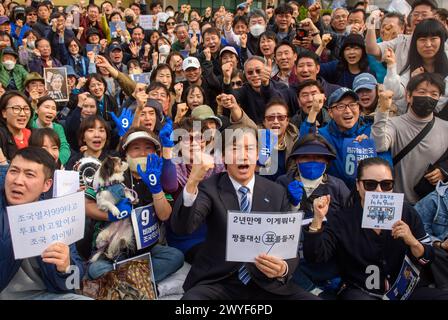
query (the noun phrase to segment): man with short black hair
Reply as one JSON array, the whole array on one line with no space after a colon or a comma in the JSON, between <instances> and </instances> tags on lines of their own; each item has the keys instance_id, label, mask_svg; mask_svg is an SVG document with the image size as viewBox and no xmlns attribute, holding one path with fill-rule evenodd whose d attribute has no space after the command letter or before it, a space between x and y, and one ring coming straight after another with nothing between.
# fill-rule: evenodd
<instances>
[{"instance_id":1,"label":"man with short black hair","mask_svg":"<svg viewBox=\"0 0 448 320\"><path fill-rule=\"evenodd\" d=\"M293 8L287 4L280 4L275 10L275 22L274 26L269 29L276 33L278 41L282 41L283 40L292 43L292 42L296 35L296 30L293 28L292 23Z\"/></svg>"},{"instance_id":2,"label":"man with short black hair","mask_svg":"<svg viewBox=\"0 0 448 320\"><path fill-rule=\"evenodd\" d=\"M54 158L44 149L40 147L27 147L16 152L9 166L0 148L0 183L2 187L0 201L0 300L30 299L37 300L68 300L79 299L86 300L90 298L77 295L68 287L71 266L78 267L80 280L84 276L84 267L74 244L69 246L59 242L50 244L41 256L18 260L14 259L14 253L6 210L7 206L21 205L38 201L43 193L49 191L52 185L55 166Z\"/></svg>"},{"instance_id":3,"label":"man with short black hair","mask_svg":"<svg viewBox=\"0 0 448 320\"><path fill-rule=\"evenodd\" d=\"M448 131L448 122L434 116L434 110L440 97L445 91L445 81L438 73L422 73L410 79L407 88L407 100L409 107L407 113L390 119L389 112L392 106L392 91L380 92L379 102L371 134L374 139L378 152L391 150L393 158L397 157L394 162L395 180L395 191L404 193L406 202L416 203L422 196L416 192L415 187L422 178L434 186L441 180L445 180L448 176L448 157L441 158L448 149L448 141L443 133ZM414 147L398 161L398 157L401 152L426 126L429 130L419 143Z\"/></svg>"}]
</instances>

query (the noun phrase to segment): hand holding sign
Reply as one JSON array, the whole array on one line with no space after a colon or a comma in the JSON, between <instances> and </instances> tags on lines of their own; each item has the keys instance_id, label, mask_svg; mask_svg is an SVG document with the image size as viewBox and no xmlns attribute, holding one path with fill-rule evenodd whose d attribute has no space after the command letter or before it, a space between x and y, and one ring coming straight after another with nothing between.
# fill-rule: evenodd
<instances>
[{"instance_id":1,"label":"hand holding sign","mask_svg":"<svg viewBox=\"0 0 448 320\"><path fill-rule=\"evenodd\" d=\"M148 154L147 159L146 170L143 172L140 165L137 166L138 173L147 187L152 194L159 194L162 190L161 181L161 177L163 165L163 159L155 154Z\"/></svg>"},{"instance_id":2,"label":"hand holding sign","mask_svg":"<svg viewBox=\"0 0 448 320\"><path fill-rule=\"evenodd\" d=\"M282 277L285 273L287 269L286 262L282 259L272 256L265 254L261 254L255 258L255 266L264 274L270 279Z\"/></svg>"},{"instance_id":3,"label":"hand holding sign","mask_svg":"<svg viewBox=\"0 0 448 320\"><path fill-rule=\"evenodd\" d=\"M119 117L116 116L114 112L109 112L112 118L118 129L118 133L120 137L123 137L126 133L130 127L132 123L134 118L134 114L132 110L129 108L123 108L123 109Z\"/></svg>"},{"instance_id":4,"label":"hand holding sign","mask_svg":"<svg viewBox=\"0 0 448 320\"><path fill-rule=\"evenodd\" d=\"M50 264L55 264L57 271L61 273L65 273L70 265L70 253L69 246L63 243L58 242L52 244L43 252L41 256L43 262Z\"/></svg>"}]
</instances>

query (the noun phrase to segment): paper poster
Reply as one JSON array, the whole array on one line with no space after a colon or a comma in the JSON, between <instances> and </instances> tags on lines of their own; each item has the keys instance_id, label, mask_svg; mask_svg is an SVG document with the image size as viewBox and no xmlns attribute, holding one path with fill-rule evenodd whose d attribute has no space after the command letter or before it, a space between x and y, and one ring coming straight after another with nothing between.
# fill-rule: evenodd
<instances>
[{"instance_id":1,"label":"paper poster","mask_svg":"<svg viewBox=\"0 0 448 320\"><path fill-rule=\"evenodd\" d=\"M366 192L365 197L363 213L362 228L392 230L392 225L396 222L401 220L404 196L402 193L393 193L385 192L387 193L375 192Z\"/></svg>"},{"instance_id":2,"label":"paper poster","mask_svg":"<svg viewBox=\"0 0 448 320\"><path fill-rule=\"evenodd\" d=\"M354 141L353 138L345 138L343 142L343 157L345 165L345 173L347 177L355 178L356 176L358 163L362 160L367 158L376 157L377 154L375 144L373 139L365 139L360 142Z\"/></svg>"},{"instance_id":3,"label":"paper poster","mask_svg":"<svg viewBox=\"0 0 448 320\"><path fill-rule=\"evenodd\" d=\"M139 25L145 30L158 30L159 28L159 20L157 16L151 15L140 15L139 18ZM157 17L157 20L154 21L154 17Z\"/></svg>"},{"instance_id":4,"label":"paper poster","mask_svg":"<svg viewBox=\"0 0 448 320\"><path fill-rule=\"evenodd\" d=\"M69 101L69 89L67 79L67 71L65 67L59 67L57 68L44 68L45 87L48 92L48 95L52 98L57 102Z\"/></svg>"},{"instance_id":5,"label":"paper poster","mask_svg":"<svg viewBox=\"0 0 448 320\"><path fill-rule=\"evenodd\" d=\"M8 216L15 259L23 259L36 256L40 256L45 249L51 244L55 242L61 242L69 245L76 242L84 237L85 217L85 203L84 192L78 192L73 194L55 199L51 199L27 204L7 207L7 212Z\"/></svg>"},{"instance_id":6,"label":"paper poster","mask_svg":"<svg viewBox=\"0 0 448 320\"><path fill-rule=\"evenodd\" d=\"M140 74L134 74L130 75L131 79L137 83L149 84L150 83L150 79L151 73L142 73Z\"/></svg>"},{"instance_id":7,"label":"paper poster","mask_svg":"<svg viewBox=\"0 0 448 320\"><path fill-rule=\"evenodd\" d=\"M92 51L97 55L99 54L101 49L101 45L99 44L86 44L86 52L90 52Z\"/></svg>"},{"instance_id":8,"label":"paper poster","mask_svg":"<svg viewBox=\"0 0 448 320\"><path fill-rule=\"evenodd\" d=\"M131 214L132 222L138 250L145 248L154 244L159 240L160 232L158 223L158 219L156 215L152 204L149 205L140 207L133 210Z\"/></svg>"},{"instance_id":9,"label":"paper poster","mask_svg":"<svg viewBox=\"0 0 448 320\"><path fill-rule=\"evenodd\" d=\"M226 250L226 261L243 262L253 262L259 254L264 253L284 259L294 258L297 256L303 212L285 213L266 213L256 212L244 213L233 211L228 211Z\"/></svg>"},{"instance_id":10,"label":"paper poster","mask_svg":"<svg viewBox=\"0 0 448 320\"><path fill-rule=\"evenodd\" d=\"M384 293L383 300L407 300L415 288L419 281L419 277L420 271L412 262L406 255L400 271L400 272L395 282L388 292Z\"/></svg>"},{"instance_id":11,"label":"paper poster","mask_svg":"<svg viewBox=\"0 0 448 320\"><path fill-rule=\"evenodd\" d=\"M80 189L79 176L79 172L75 171L65 170L56 170L54 174L53 183L53 198L64 196L75 193Z\"/></svg>"}]
</instances>

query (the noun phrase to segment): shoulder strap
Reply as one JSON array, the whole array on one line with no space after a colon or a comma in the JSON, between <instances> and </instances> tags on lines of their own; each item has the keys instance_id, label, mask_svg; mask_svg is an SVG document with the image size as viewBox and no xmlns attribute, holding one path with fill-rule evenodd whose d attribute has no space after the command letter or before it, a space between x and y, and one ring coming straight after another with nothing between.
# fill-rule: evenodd
<instances>
[{"instance_id":1,"label":"shoulder strap","mask_svg":"<svg viewBox=\"0 0 448 320\"><path fill-rule=\"evenodd\" d=\"M393 159L393 164L394 166L402 160L417 144L421 142L426 135L427 135L434 125L435 120L435 116L419 133L415 138L398 153Z\"/></svg>"}]
</instances>

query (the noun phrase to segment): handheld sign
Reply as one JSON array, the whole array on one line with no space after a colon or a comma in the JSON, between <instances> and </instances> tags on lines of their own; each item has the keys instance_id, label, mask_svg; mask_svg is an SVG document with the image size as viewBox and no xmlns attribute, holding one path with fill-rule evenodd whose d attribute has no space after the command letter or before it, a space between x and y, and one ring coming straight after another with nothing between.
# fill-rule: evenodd
<instances>
[{"instance_id":1,"label":"handheld sign","mask_svg":"<svg viewBox=\"0 0 448 320\"><path fill-rule=\"evenodd\" d=\"M404 194L396 193L366 192L365 197L362 222L362 228L392 230L392 225L397 221L401 220Z\"/></svg>"},{"instance_id":2,"label":"handheld sign","mask_svg":"<svg viewBox=\"0 0 448 320\"><path fill-rule=\"evenodd\" d=\"M256 257L260 254L264 253L284 259L294 258L297 256L303 212L285 213L261 213L254 212L248 213L244 213L233 211L228 211L227 230L226 261L243 262L254 262Z\"/></svg>"},{"instance_id":3,"label":"handheld sign","mask_svg":"<svg viewBox=\"0 0 448 320\"><path fill-rule=\"evenodd\" d=\"M140 74L134 74L130 75L131 79L135 82L138 83L149 84L150 82L150 73L142 73Z\"/></svg>"},{"instance_id":4,"label":"handheld sign","mask_svg":"<svg viewBox=\"0 0 448 320\"><path fill-rule=\"evenodd\" d=\"M15 259L23 259L41 255L44 250L51 244L55 242L61 242L69 245L76 242L84 237L85 217L85 205L84 192L78 192L73 194L55 199L51 199L27 204L7 207L7 211Z\"/></svg>"},{"instance_id":5,"label":"handheld sign","mask_svg":"<svg viewBox=\"0 0 448 320\"><path fill-rule=\"evenodd\" d=\"M110 22L110 35L111 39L113 39L119 37L118 31L124 31L126 30L126 26L124 21L119 21L117 22Z\"/></svg>"},{"instance_id":6,"label":"handheld sign","mask_svg":"<svg viewBox=\"0 0 448 320\"><path fill-rule=\"evenodd\" d=\"M139 25L145 30L158 30L159 20L157 16L157 19L154 23L154 16L152 15L140 15L139 18Z\"/></svg>"},{"instance_id":7,"label":"handheld sign","mask_svg":"<svg viewBox=\"0 0 448 320\"><path fill-rule=\"evenodd\" d=\"M75 171L65 170L56 170L54 174L53 191L53 198L55 198L75 193L80 189L79 176L79 172Z\"/></svg>"},{"instance_id":8,"label":"handheld sign","mask_svg":"<svg viewBox=\"0 0 448 320\"><path fill-rule=\"evenodd\" d=\"M69 90L67 76L67 71L65 67L58 67L56 68L44 68L45 87L48 92L48 95L52 98L57 102L69 101Z\"/></svg>"},{"instance_id":9,"label":"handheld sign","mask_svg":"<svg viewBox=\"0 0 448 320\"><path fill-rule=\"evenodd\" d=\"M152 204L140 207L133 210L131 214L131 217L138 250L145 248L154 244L159 240L160 232L157 218Z\"/></svg>"},{"instance_id":10,"label":"handheld sign","mask_svg":"<svg viewBox=\"0 0 448 320\"><path fill-rule=\"evenodd\" d=\"M345 138L343 142L343 148L342 148L344 156L343 157L345 165L345 173L347 177L355 178L357 170L358 163L362 160L367 158L376 157L377 154L375 144L373 139L365 139L360 142L355 141L351 138Z\"/></svg>"},{"instance_id":11,"label":"handheld sign","mask_svg":"<svg viewBox=\"0 0 448 320\"><path fill-rule=\"evenodd\" d=\"M400 271L400 272L395 282L388 292L384 293L383 300L407 300L415 288L418 283L420 279L419 275L420 271L412 262L406 255Z\"/></svg>"}]
</instances>

